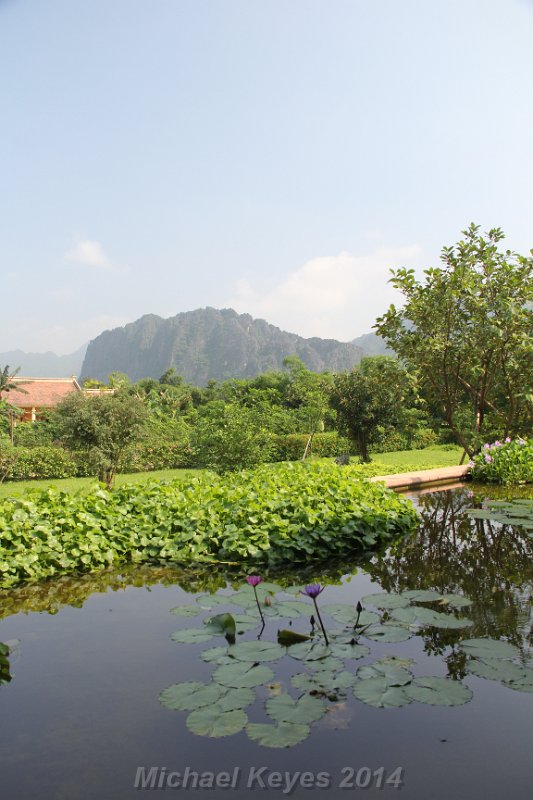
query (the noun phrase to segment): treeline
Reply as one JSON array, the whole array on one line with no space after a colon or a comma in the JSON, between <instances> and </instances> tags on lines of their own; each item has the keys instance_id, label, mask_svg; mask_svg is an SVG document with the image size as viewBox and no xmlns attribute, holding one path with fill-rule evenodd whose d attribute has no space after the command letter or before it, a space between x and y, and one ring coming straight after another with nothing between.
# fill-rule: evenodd
<instances>
[{"instance_id":1,"label":"treeline","mask_svg":"<svg viewBox=\"0 0 533 800\"><path fill-rule=\"evenodd\" d=\"M204 388L189 385L171 368L159 380L145 379L132 384L125 375L113 373L106 384L87 379L83 388L93 390L92 395L74 394L43 419L32 424L18 424L14 431L14 448L9 448L4 438L2 467L5 479L22 479L32 477L66 477L99 473L100 478L109 482L116 471L127 472L184 467L206 467L222 473L271 461L297 460L311 456L328 457L350 454L368 462L372 452L422 447L439 441L439 420L432 419L424 399L420 395L415 378L394 358L385 356L366 358L352 372L316 374L308 370L297 357L287 357L284 370L265 373L254 378L210 383Z\"/></svg>"}]
</instances>

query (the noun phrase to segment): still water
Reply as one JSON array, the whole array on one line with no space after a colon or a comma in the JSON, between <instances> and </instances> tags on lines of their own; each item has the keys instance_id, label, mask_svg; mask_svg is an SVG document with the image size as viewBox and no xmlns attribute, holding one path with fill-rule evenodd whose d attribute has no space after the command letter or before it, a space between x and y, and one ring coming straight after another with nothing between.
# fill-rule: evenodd
<instances>
[{"instance_id":1,"label":"still water","mask_svg":"<svg viewBox=\"0 0 533 800\"><path fill-rule=\"evenodd\" d=\"M418 531L367 561L309 567L308 573L267 575L285 587L317 580L327 585L318 602L353 604L369 593L427 589L468 596L473 602L465 611L473 625L459 630L424 628L404 642L371 642L371 655L345 665L351 671L385 656L411 660L414 674L459 678L473 692L471 701L450 708L413 702L400 708L375 708L357 700L350 689L329 704L327 713L312 725L308 739L287 749L270 749L251 741L244 731L222 738L193 735L186 726L187 712L168 709L158 701L162 689L182 681L210 681L214 665L199 658L204 649L226 643L221 635L205 643L179 644L169 637L174 631L201 626L203 617L222 610L243 611L231 605L232 592L242 586L245 574L187 571L155 567L102 573L39 584L0 594L0 641L18 640L9 659L11 681L0 688L0 797L9 800L126 800L141 796L242 798L255 791L299 798L399 797L405 800L499 800L503 797L531 797L533 784L533 692L515 690L469 673L458 641L478 637L502 638L518 648L525 664L533 646L532 618L533 540L523 529L469 517L464 510L483 501L483 495L464 488L415 496L423 520ZM295 660L285 657L276 663L273 686L257 688L255 703L246 711L253 722L268 722L264 705L270 691L297 693L288 681L295 670ZM158 779L189 768L189 788L135 788L136 775L148 775L153 766ZM176 616L169 609L194 603L198 596L217 592L228 601L196 618ZM280 620L268 618L261 640L275 642ZM307 634L309 619L294 619L281 625ZM194 788L194 771L207 782L220 782L212 788ZM257 640L257 630L248 630L240 640ZM403 786L397 788L388 778L400 775Z\"/></svg>"}]
</instances>

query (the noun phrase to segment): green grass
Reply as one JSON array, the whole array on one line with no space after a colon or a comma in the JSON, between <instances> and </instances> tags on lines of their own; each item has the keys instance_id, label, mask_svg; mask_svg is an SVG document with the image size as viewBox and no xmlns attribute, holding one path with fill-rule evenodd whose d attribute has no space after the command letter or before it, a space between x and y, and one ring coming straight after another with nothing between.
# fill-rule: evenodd
<instances>
[{"instance_id":1,"label":"green grass","mask_svg":"<svg viewBox=\"0 0 533 800\"><path fill-rule=\"evenodd\" d=\"M374 461L394 469L394 472L403 471L411 471L419 469L427 469L459 465L460 460L463 452L461 447L455 446L451 449L447 449L453 446L445 445L447 446L435 446L419 450L409 450L375 454Z\"/></svg>"},{"instance_id":2,"label":"green grass","mask_svg":"<svg viewBox=\"0 0 533 800\"><path fill-rule=\"evenodd\" d=\"M435 446L421 450L410 450L375 454L373 460L376 464L383 465L385 469L379 474L387 474L387 468L392 473L404 472L448 466L458 465L462 454L462 448L445 446ZM71 478L67 479L56 479L0 483L0 498L25 495L31 489L45 489L52 486L74 493L81 492L94 485L96 479L90 478ZM197 470L187 469L178 469L117 475L116 486L134 483L141 483L147 480L169 480L197 473ZM356 459L352 458L352 463L356 463Z\"/></svg>"},{"instance_id":3,"label":"green grass","mask_svg":"<svg viewBox=\"0 0 533 800\"><path fill-rule=\"evenodd\" d=\"M30 490L40 490L52 487L74 493L82 492L95 485L96 478L85 477L83 478L51 479L1 483L0 488L0 498L25 495ZM115 485L120 486L127 484L135 484L144 482L150 479L157 480L169 480L196 474L198 470L188 469L175 469L117 475Z\"/></svg>"}]
</instances>

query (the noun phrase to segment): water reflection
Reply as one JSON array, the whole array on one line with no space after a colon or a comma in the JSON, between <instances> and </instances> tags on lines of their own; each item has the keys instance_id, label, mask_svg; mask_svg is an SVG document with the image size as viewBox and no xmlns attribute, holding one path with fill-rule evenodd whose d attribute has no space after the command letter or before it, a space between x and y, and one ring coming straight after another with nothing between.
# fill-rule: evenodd
<instances>
[{"instance_id":1,"label":"water reflection","mask_svg":"<svg viewBox=\"0 0 533 800\"><path fill-rule=\"evenodd\" d=\"M474 519L465 513L468 508L481 506L487 495L464 488L458 490L437 492L420 496L416 500L421 516L421 524L417 531L397 543L384 554L373 559L367 566L367 571L386 591L397 592L409 589L433 589L440 592L453 592L465 595L474 601L468 613L474 624L471 636L505 637L523 652L533 645L531 606L533 575L533 540L523 530L488 520ZM442 653L445 647L457 641L457 633L437 631L425 637L427 652ZM461 674L461 658L454 653L448 664L452 672Z\"/></svg>"}]
</instances>

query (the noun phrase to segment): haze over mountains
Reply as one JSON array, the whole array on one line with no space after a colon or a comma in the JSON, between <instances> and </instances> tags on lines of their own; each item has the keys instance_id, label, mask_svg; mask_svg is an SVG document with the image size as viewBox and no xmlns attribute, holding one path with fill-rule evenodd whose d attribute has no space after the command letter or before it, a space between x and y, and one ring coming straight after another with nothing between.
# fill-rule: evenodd
<instances>
[{"instance_id":1,"label":"haze over mountains","mask_svg":"<svg viewBox=\"0 0 533 800\"><path fill-rule=\"evenodd\" d=\"M204 308L182 313L167 319L152 314L146 315L126 326L103 332L87 345L67 356L57 356L53 353L31 354L15 351L0 354L0 365L9 364L12 369L20 366L20 375L39 377L61 377L73 374L105 381L112 371L124 372L133 381L146 377L158 378L171 366L189 382L196 385L205 385L210 379L221 380L232 378L252 377L264 371L281 369L285 356L296 355L312 370L318 372L325 370L338 371L352 368L366 355L382 354L386 351L384 342L371 332L349 342L340 342L334 339L306 338L283 331L261 319L253 319L249 314L239 314L231 309Z\"/></svg>"}]
</instances>

